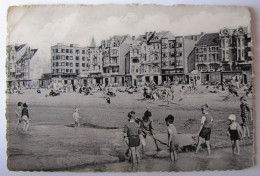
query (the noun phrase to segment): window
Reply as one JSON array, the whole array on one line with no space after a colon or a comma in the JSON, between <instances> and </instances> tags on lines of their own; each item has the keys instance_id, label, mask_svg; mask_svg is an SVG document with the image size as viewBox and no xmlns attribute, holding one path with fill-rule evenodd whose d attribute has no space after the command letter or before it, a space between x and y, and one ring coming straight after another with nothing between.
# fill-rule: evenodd
<instances>
[{"instance_id":1,"label":"window","mask_svg":"<svg viewBox=\"0 0 260 176\"><path fill-rule=\"evenodd\" d=\"M82 57L82 61L85 61L85 57Z\"/></svg>"},{"instance_id":2,"label":"window","mask_svg":"<svg viewBox=\"0 0 260 176\"><path fill-rule=\"evenodd\" d=\"M61 69L61 72L64 73L65 71L65 69Z\"/></svg>"},{"instance_id":3,"label":"window","mask_svg":"<svg viewBox=\"0 0 260 176\"><path fill-rule=\"evenodd\" d=\"M166 53L162 53L162 58L168 57L167 56L167 54Z\"/></svg>"},{"instance_id":4,"label":"window","mask_svg":"<svg viewBox=\"0 0 260 176\"><path fill-rule=\"evenodd\" d=\"M65 60L65 56L63 55L61 56L62 60Z\"/></svg>"},{"instance_id":5,"label":"window","mask_svg":"<svg viewBox=\"0 0 260 176\"><path fill-rule=\"evenodd\" d=\"M66 49L66 53L69 53L69 49Z\"/></svg>"},{"instance_id":6,"label":"window","mask_svg":"<svg viewBox=\"0 0 260 176\"><path fill-rule=\"evenodd\" d=\"M55 56L53 56L53 60L55 60Z\"/></svg>"},{"instance_id":7,"label":"window","mask_svg":"<svg viewBox=\"0 0 260 176\"><path fill-rule=\"evenodd\" d=\"M76 63L76 67L79 67L79 63Z\"/></svg>"},{"instance_id":8,"label":"window","mask_svg":"<svg viewBox=\"0 0 260 176\"><path fill-rule=\"evenodd\" d=\"M65 66L65 62L62 62L61 65L64 66Z\"/></svg>"},{"instance_id":9,"label":"window","mask_svg":"<svg viewBox=\"0 0 260 176\"><path fill-rule=\"evenodd\" d=\"M162 44L162 49L167 49L167 44L165 43Z\"/></svg>"},{"instance_id":10,"label":"window","mask_svg":"<svg viewBox=\"0 0 260 176\"><path fill-rule=\"evenodd\" d=\"M79 60L79 56L76 56L76 60Z\"/></svg>"},{"instance_id":11,"label":"window","mask_svg":"<svg viewBox=\"0 0 260 176\"><path fill-rule=\"evenodd\" d=\"M74 72L73 71L73 69L70 69L70 73Z\"/></svg>"},{"instance_id":12,"label":"window","mask_svg":"<svg viewBox=\"0 0 260 176\"><path fill-rule=\"evenodd\" d=\"M82 63L82 67L85 67L85 63Z\"/></svg>"},{"instance_id":13,"label":"window","mask_svg":"<svg viewBox=\"0 0 260 176\"><path fill-rule=\"evenodd\" d=\"M76 50L76 54L79 54L79 50Z\"/></svg>"},{"instance_id":14,"label":"window","mask_svg":"<svg viewBox=\"0 0 260 176\"><path fill-rule=\"evenodd\" d=\"M66 66L69 66L69 64L70 63L66 62Z\"/></svg>"},{"instance_id":15,"label":"window","mask_svg":"<svg viewBox=\"0 0 260 176\"><path fill-rule=\"evenodd\" d=\"M70 56L70 60L73 60L73 56Z\"/></svg>"},{"instance_id":16,"label":"window","mask_svg":"<svg viewBox=\"0 0 260 176\"><path fill-rule=\"evenodd\" d=\"M66 56L66 60L69 60L69 56Z\"/></svg>"},{"instance_id":17,"label":"window","mask_svg":"<svg viewBox=\"0 0 260 176\"><path fill-rule=\"evenodd\" d=\"M66 69L66 73L69 73L69 69Z\"/></svg>"},{"instance_id":18,"label":"window","mask_svg":"<svg viewBox=\"0 0 260 176\"><path fill-rule=\"evenodd\" d=\"M79 69L76 69L76 73L78 74L79 73Z\"/></svg>"},{"instance_id":19,"label":"window","mask_svg":"<svg viewBox=\"0 0 260 176\"><path fill-rule=\"evenodd\" d=\"M73 49L70 49L70 53L73 53Z\"/></svg>"},{"instance_id":20,"label":"window","mask_svg":"<svg viewBox=\"0 0 260 176\"><path fill-rule=\"evenodd\" d=\"M73 67L73 63L70 63L70 67Z\"/></svg>"},{"instance_id":21,"label":"window","mask_svg":"<svg viewBox=\"0 0 260 176\"><path fill-rule=\"evenodd\" d=\"M82 54L85 54L85 50L82 50Z\"/></svg>"}]
</instances>

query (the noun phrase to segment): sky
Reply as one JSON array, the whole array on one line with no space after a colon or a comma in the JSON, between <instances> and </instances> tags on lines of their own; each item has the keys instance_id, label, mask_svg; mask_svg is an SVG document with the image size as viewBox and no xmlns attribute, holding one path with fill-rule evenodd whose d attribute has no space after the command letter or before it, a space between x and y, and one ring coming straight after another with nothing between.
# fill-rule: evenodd
<instances>
[{"instance_id":1,"label":"sky","mask_svg":"<svg viewBox=\"0 0 260 176\"><path fill-rule=\"evenodd\" d=\"M27 43L32 48L36 48L39 50L32 60L33 79L38 79L42 74L51 72L51 52L50 47L59 43L72 44L78 44L83 47L90 45L93 36L98 46L102 40L107 39L114 35L123 35L127 34L137 36L143 34L148 31L170 31L175 35L182 35L199 34L202 32L219 32L220 29L225 27L230 28L237 28L240 26L250 26L250 12L246 7L224 6L183 6L185 5L173 6L145 5L100 5L96 6L86 5L44 5L40 6L14 6L9 8L7 18L7 44L11 45Z\"/></svg>"}]
</instances>

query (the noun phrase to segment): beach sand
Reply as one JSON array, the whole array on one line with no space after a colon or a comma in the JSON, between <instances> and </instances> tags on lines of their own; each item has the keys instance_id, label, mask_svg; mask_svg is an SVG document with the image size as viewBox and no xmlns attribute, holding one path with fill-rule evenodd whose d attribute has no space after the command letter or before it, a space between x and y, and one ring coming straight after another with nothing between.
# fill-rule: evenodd
<instances>
[{"instance_id":1,"label":"beach sand","mask_svg":"<svg viewBox=\"0 0 260 176\"><path fill-rule=\"evenodd\" d=\"M239 97L232 97L226 98L227 92L215 93L209 93L209 90L200 90L196 93L185 93L183 102L178 102L178 89L176 89L176 94L173 102L169 104L158 100L154 101L145 101L141 100L141 92L130 94L122 92L116 92L117 96L111 99L111 104L106 103L101 92L86 96L75 93L65 93L55 97L44 97L50 90L42 90L42 94L37 94L35 90L26 90L24 94L12 94L7 96L7 135L8 147L7 151L8 159L8 168L11 170L21 171L28 170L37 171L42 170L46 171L67 170L82 172L88 171L89 172L95 171L99 172L110 171L120 172L139 171L176 171L209 170L219 170L244 169L253 166L253 141L252 134L253 122L250 121L249 126L251 130L251 138L246 138L241 140L241 156L233 156L231 152L231 145L230 140L226 135L228 124L227 118L229 114L234 113L237 117L239 123L241 123L240 112L240 104ZM166 126L164 120L168 114L173 114L175 118L174 126L176 126L178 133L187 134L194 134L198 132L201 116L200 106L206 103L209 105L211 113L214 119L211 138L212 156L208 157L205 149L201 149L200 154L196 155L192 152L183 152L179 154L179 160L174 164L170 162L166 146L159 144L159 146L164 152L156 153L154 144L152 138L147 137L147 148L140 165L136 168L131 168L127 161L120 162L119 157L123 155L127 148L123 141L123 137L122 128L127 121L127 113L133 109L136 113L137 117L141 118L147 109L151 111L155 129L155 137L162 141L167 142ZM16 123L15 110L19 101L25 102L29 104L29 111L31 120L31 124L27 132L18 131L14 131ZM73 123L72 114L76 105L79 109L81 123L90 123L104 128L104 129L87 126L76 128L66 126ZM252 105L252 98L248 98L248 102ZM119 129L105 129L107 127Z\"/></svg>"}]
</instances>

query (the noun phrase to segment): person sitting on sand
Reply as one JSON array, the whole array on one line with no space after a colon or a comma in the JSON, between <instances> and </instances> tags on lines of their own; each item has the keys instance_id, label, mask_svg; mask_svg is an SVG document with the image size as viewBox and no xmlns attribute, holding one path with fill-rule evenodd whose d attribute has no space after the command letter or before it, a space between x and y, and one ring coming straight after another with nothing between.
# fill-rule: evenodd
<instances>
[{"instance_id":1,"label":"person sitting on sand","mask_svg":"<svg viewBox=\"0 0 260 176\"><path fill-rule=\"evenodd\" d=\"M196 136L199 136L197 145L196 149L196 153L198 153L202 140L205 139L206 144L209 156L210 154L210 143L211 129L213 121L213 119L211 115L208 111L208 107L209 108L207 104L206 104L202 106L201 109L203 115L201 119L201 124L198 133L197 132Z\"/></svg>"},{"instance_id":2,"label":"person sitting on sand","mask_svg":"<svg viewBox=\"0 0 260 176\"><path fill-rule=\"evenodd\" d=\"M137 161L139 164L140 160L140 157L139 152L137 147L140 145L140 140L139 136L141 133L139 126L135 122L135 113L134 111L130 111L128 114L128 124L125 125L123 133L124 135L124 140L126 144L127 144L130 149L131 153L131 158L132 164L136 163Z\"/></svg>"},{"instance_id":3,"label":"person sitting on sand","mask_svg":"<svg viewBox=\"0 0 260 176\"><path fill-rule=\"evenodd\" d=\"M142 135L140 136L142 147L143 153L145 150L146 144L145 139L147 135L147 132L154 140L154 142L156 146L157 151L160 151L161 150L158 146L156 139L155 140L153 131L154 130L153 126L153 122L152 117L151 119L152 114L151 112L147 110L144 114L145 115L141 118L143 119L139 121L139 123L142 133Z\"/></svg>"},{"instance_id":4,"label":"person sitting on sand","mask_svg":"<svg viewBox=\"0 0 260 176\"><path fill-rule=\"evenodd\" d=\"M78 111L80 110L76 107L73 114L73 118L75 125L75 127L79 127L80 125L80 123L79 119L81 118L79 112Z\"/></svg>"},{"instance_id":5,"label":"person sitting on sand","mask_svg":"<svg viewBox=\"0 0 260 176\"><path fill-rule=\"evenodd\" d=\"M168 115L165 119L166 125L167 125L168 141L167 145L169 148L171 161L176 161L177 159L177 152L178 146L175 141L175 136L177 135L177 131L174 125L173 124L174 120L174 116L170 114L171 115Z\"/></svg>"},{"instance_id":6,"label":"person sitting on sand","mask_svg":"<svg viewBox=\"0 0 260 176\"><path fill-rule=\"evenodd\" d=\"M15 112L16 113L16 117L18 121L17 121L15 129L15 132L20 124L21 126L22 118L22 112L23 106L22 108L23 103L22 102L18 102L18 106Z\"/></svg>"},{"instance_id":7,"label":"person sitting on sand","mask_svg":"<svg viewBox=\"0 0 260 176\"><path fill-rule=\"evenodd\" d=\"M30 124L29 120L30 121L29 115L28 106L25 102L23 105L22 114L22 118L21 122L24 122L25 123L23 129L25 131L27 131Z\"/></svg>"},{"instance_id":8,"label":"person sitting on sand","mask_svg":"<svg viewBox=\"0 0 260 176\"><path fill-rule=\"evenodd\" d=\"M242 125L244 132L243 138L244 137L250 137L250 133L248 125L248 121L250 117L250 120L254 120L252 118L252 112L250 107L248 106L246 97L244 96L240 98L240 102L241 102L240 106L241 112L241 117L243 122Z\"/></svg>"},{"instance_id":9,"label":"person sitting on sand","mask_svg":"<svg viewBox=\"0 0 260 176\"><path fill-rule=\"evenodd\" d=\"M232 150L233 154L238 155L240 154L239 142L243 135L243 131L241 127L236 121L236 116L234 114L230 114L228 118L229 122L230 122L227 135L230 137L232 146ZM237 151L237 153L235 153L235 148Z\"/></svg>"}]
</instances>

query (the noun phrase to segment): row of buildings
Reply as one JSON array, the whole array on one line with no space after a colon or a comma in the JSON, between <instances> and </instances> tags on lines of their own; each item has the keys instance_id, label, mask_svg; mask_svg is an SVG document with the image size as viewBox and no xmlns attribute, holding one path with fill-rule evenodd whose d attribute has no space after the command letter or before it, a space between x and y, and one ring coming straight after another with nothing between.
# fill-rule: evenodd
<instances>
[{"instance_id":1,"label":"row of buildings","mask_svg":"<svg viewBox=\"0 0 260 176\"><path fill-rule=\"evenodd\" d=\"M32 77L32 73L31 60L36 53L38 49L32 49L26 44L19 45L15 44L17 45L8 45L6 49L7 56L6 63L6 69L7 87L28 87L30 86L32 82L31 77Z\"/></svg>"},{"instance_id":2,"label":"row of buildings","mask_svg":"<svg viewBox=\"0 0 260 176\"><path fill-rule=\"evenodd\" d=\"M40 80L40 86L44 87L50 83L75 84L85 84L126 85L137 85L152 81L159 85L167 81L176 81L184 83L190 83L195 81L199 84L213 84L219 82L229 82L233 79L246 84L251 82L252 76L252 70L251 66L252 62L251 51L251 35L247 27L240 27L236 29L229 29L225 28L216 33L202 33L198 35L180 36L174 36L170 31L154 32L147 32L144 34L136 37L127 35L123 36L113 36L107 40L103 40L98 47L93 38L90 46L83 47L73 44L68 45L60 44L51 47L51 73L44 74Z\"/></svg>"}]
</instances>

